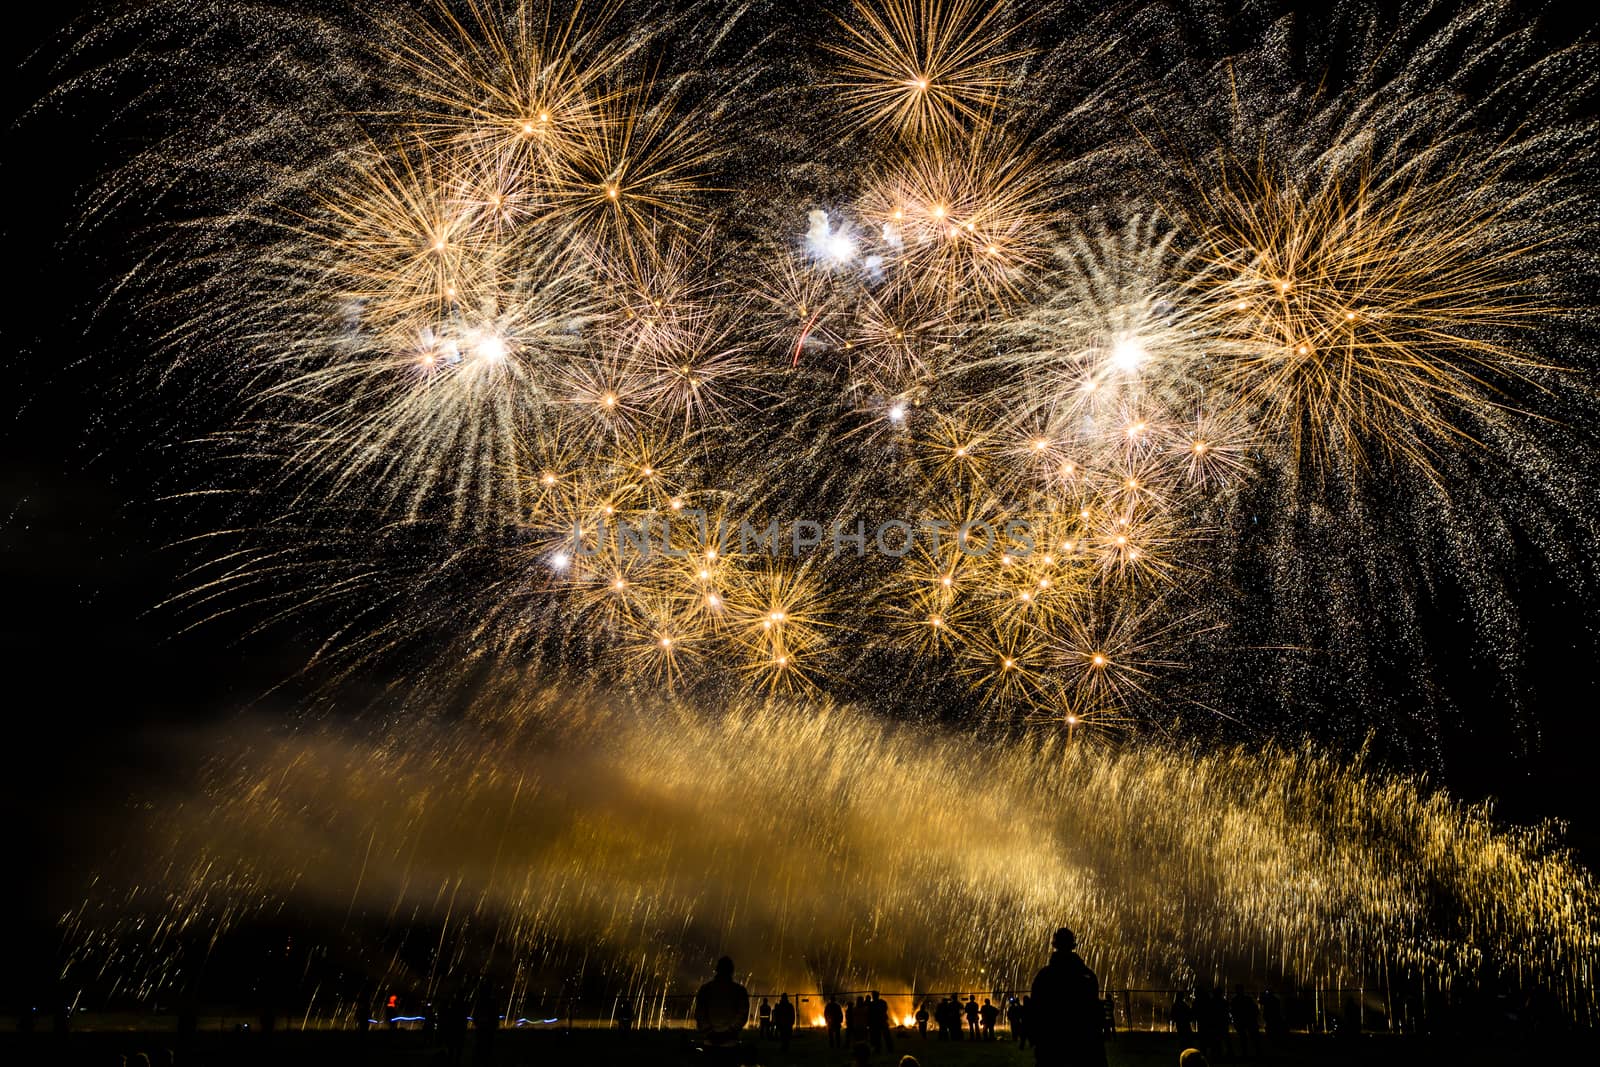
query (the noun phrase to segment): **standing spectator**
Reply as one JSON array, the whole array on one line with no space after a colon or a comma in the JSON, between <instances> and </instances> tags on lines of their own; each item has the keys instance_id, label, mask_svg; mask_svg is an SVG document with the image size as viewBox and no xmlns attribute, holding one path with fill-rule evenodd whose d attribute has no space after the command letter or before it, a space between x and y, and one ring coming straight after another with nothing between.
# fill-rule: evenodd
<instances>
[{"instance_id":1,"label":"standing spectator","mask_svg":"<svg viewBox=\"0 0 1600 1067\"><path fill-rule=\"evenodd\" d=\"M1286 1017L1283 1007L1277 996L1269 989L1265 989L1260 997L1260 1007L1267 1038L1273 1042L1281 1041L1287 1032Z\"/></svg>"},{"instance_id":2,"label":"standing spectator","mask_svg":"<svg viewBox=\"0 0 1600 1067\"><path fill-rule=\"evenodd\" d=\"M926 1040L930 1014L927 1007L927 1003L925 1000L920 1003L917 1011L915 1014L915 1018L920 1040Z\"/></svg>"},{"instance_id":3,"label":"standing spectator","mask_svg":"<svg viewBox=\"0 0 1600 1067\"><path fill-rule=\"evenodd\" d=\"M1215 1059L1217 1055L1216 1036L1214 1030L1214 1017L1211 1006L1211 988L1197 986L1193 1002L1194 1022L1198 1048L1208 1059Z\"/></svg>"},{"instance_id":4,"label":"standing spectator","mask_svg":"<svg viewBox=\"0 0 1600 1067\"><path fill-rule=\"evenodd\" d=\"M444 1062L447 1067L458 1067L464 1061L469 1025L469 1004L461 995L454 995L446 1001L441 1013L440 1028L444 1046Z\"/></svg>"},{"instance_id":5,"label":"standing spectator","mask_svg":"<svg viewBox=\"0 0 1600 1067\"><path fill-rule=\"evenodd\" d=\"M1034 1044L1037 1064L1044 1067L1105 1067L1106 1061L1102 1028L1102 1012L1097 978L1076 952L1076 936L1070 929L1060 928L1052 937L1052 953L1048 963L1034 979L1027 1014L1028 1033Z\"/></svg>"},{"instance_id":6,"label":"standing spectator","mask_svg":"<svg viewBox=\"0 0 1600 1067\"><path fill-rule=\"evenodd\" d=\"M998 1008L992 1004L989 999L985 998L979 1011L983 1038L990 1041L995 1039L995 1028L1000 1012Z\"/></svg>"},{"instance_id":7,"label":"standing spectator","mask_svg":"<svg viewBox=\"0 0 1600 1067\"><path fill-rule=\"evenodd\" d=\"M967 1024L968 1037L976 1039L980 1036L979 1007L974 995L970 995L963 1009Z\"/></svg>"},{"instance_id":8,"label":"standing spectator","mask_svg":"<svg viewBox=\"0 0 1600 1067\"><path fill-rule=\"evenodd\" d=\"M1184 992L1180 990L1174 995L1169 1015L1169 1019L1174 1033L1185 1039L1193 1034L1194 1011ZM1183 1044L1188 1044L1184 1039Z\"/></svg>"},{"instance_id":9,"label":"standing spectator","mask_svg":"<svg viewBox=\"0 0 1600 1067\"><path fill-rule=\"evenodd\" d=\"M1308 990L1297 992L1292 983L1286 991L1284 1009L1286 1031L1296 1031L1311 1032L1313 1025L1312 991Z\"/></svg>"},{"instance_id":10,"label":"standing spectator","mask_svg":"<svg viewBox=\"0 0 1600 1067\"><path fill-rule=\"evenodd\" d=\"M1208 1059L1219 1060L1232 1052L1229 1037L1229 1012L1224 992L1219 987L1203 992L1197 1000L1196 1011L1202 1048Z\"/></svg>"},{"instance_id":11,"label":"standing spectator","mask_svg":"<svg viewBox=\"0 0 1600 1067\"><path fill-rule=\"evenodd\" d=\"M893 1044L889 1006L878 991L872 991L868 1009L868 1020L870 1041L874 1052L885 1050L893 1053Z\"/></svg>"},{"instance_id":12,"label":"standing spectator","mask_svg":"<svg viewBox=\"0 0 1600 1067\"><path fill-rule=\"evenodd\" d=\"M829 1048L844 1047L844 1040L841 1031L844 1019L844 1010L839 1004L836 997L830 997L828 1002L824 1009L823 1016L827 1032Z\"/></svg>"},{"instance_id":13,"label":"standing spectator","mask_svg":"<svg viewBox=\"0 0 1600 1067\"><path fill-rule=\"evenodd\" d=\"M1218 1044L1214 1026L1215 1020L1211 1005L1211 990L1207 988L1197 988L1194 1005L1194 1012L1199 1049L1210 1059L1217 1058Z\"/></svg>"},{"instance_id":14,"label":"standing spectator","mask_svg":"<svg viewBox=\"0 0 1600 1067\"><path fill-rule=\"evenodd\" d=\"M772 1035L772 1010L768 998L763 996L757 1009L758 1021L758 1037L763 1040L769 1039Z\"/></svg>"},{"instance_id":15,"label":"standing spectator","mask_svg":"<svg viewBox=\"0 0 1600 1067\"><path fill-rule=\"evenodd\" d=\"M1027 1047L1030 1037L1028 1028L1029 1024L1030 998L1025 994L1019 1001L1014 998L1009 1012L1009 1022L1013 1036L1017 1043L1019 1050Z\"/></svg>"},{"instance_id":16,"label":"standing spectator","mask_svg":"<svg viewBox=\"0 0 1600 1067\"><path fill-rule=\"evenodd\" d=\"M1234 1027L1239 1036L1241 1056L1260 1055L1260 1018L1255 1000L1246 992L1244 984L1240 983L1236 987L1236 991L1230 1005L1230 1013Z\"/></svg>"},{"instance_id":17,"label":"standing spectator","mask_svg":"<svg viewBox=\"0 0 1600 1067\"><path fill-rule=\"evenodd\" d=\"M699 988L695 1001L695 1016L697 1028L711 1062L736 1066L740 1059L740 1036L749 1016L749 994L745 987L733 979L734 964L730 957L724 956L717 961L713 978Z\"/></svg>"},{"instance_id":18,"label":"standing spectator","mask_svg":"<svg viewBox=\"0 0 1600 1067\"><path fill-rule=\"evenodd\" d=\"M478 1000L472 1016L473 1027L475 1031L473 1045L473 1060L475 1064L493 1064L496 1058L496 1038L501 1020L496 992L490 987L484 987L480 991Z\"/></svg>"},{"instance_id":19,"label":"standing spectator","mask_svg":"<svg viewBox=\"0 0 1600 1067\"><path fill-rule=\"evenodd\" d=\"M1339 1036L1348 1039L1353 1039L1359 1037L1362 1027L1361 1007L1357 1000L1354 996L1346 995L1344 999L1339 1028Z\"/></svg>"},{"instance_id":20,"label":"standing spectator","mask_svg":"<svg viewBox=\"0 0 1600 1067\"><path fill-rule=\"evenodd\" d=\"M780 995L780 1001L771 1011L771 1026L775 1031L782 1052L787 1052L796 1020L796 1012L794 1004L789 1000L787 993Z\"/></svg>"}]
</instances>

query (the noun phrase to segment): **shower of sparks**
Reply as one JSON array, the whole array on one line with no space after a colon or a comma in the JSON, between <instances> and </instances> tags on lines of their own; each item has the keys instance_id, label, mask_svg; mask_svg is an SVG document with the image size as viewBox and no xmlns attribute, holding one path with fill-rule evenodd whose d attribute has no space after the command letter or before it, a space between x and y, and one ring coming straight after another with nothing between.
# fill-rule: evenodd
<instances>
[{"instance_id":1,"label":"shower of sparks","mask_svg":"<svg viewBox=\"0 0 1600 1067\"><path fill-rule=\"evenodd\" d=\"M68 973L108 966L144 996L172 985L229 927L290 901L302 910L352 916L347 931L383 928L329 942L336 959L353 950L382 984L434 1001L476 980L476 961L500 954L519 962L508 1010L534 1009L545 976L606 959L595 981L647 1002L691 986L708 959L729 950L761 989L1024 989L1052 930L1069 914L1090 962L1108 988L1146 989L1228 982L1358 984L1364 966L1412 996L1433 995L1487 963L1541 976L1572 1005L1591 996L1587 967L1600 946L1595 882L1542 831L1497 831L1486 809L1461 806L1420 784L1298 749L1202 753L1158 746L1126 751L1076 745L1051 729L977 746L961 732L896 725L849 707L751 699L710 715L683 707L526 692L496 700L490 720L417 729L378 742L340 730L261 735L245 751L226 739L201 803L184 803L128 846L128 899L84 901L64 924L79 946ZM751 751L783 753L779 762L750 760ZM380 947L426 944L427 953Z\"/></svg>"}]
</instances>

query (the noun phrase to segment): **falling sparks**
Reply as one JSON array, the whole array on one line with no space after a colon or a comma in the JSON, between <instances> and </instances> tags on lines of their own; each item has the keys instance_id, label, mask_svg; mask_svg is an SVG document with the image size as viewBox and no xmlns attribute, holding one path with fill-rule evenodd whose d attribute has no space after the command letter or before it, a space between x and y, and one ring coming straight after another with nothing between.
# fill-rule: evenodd
<instances>
[{"instance_id":1,"label":"falling sparks","mask_svg":"<svg viewBox=\"0 0 1600 1067\"><path fill-rule=\"evenodd\" d=\"M711 714L685 708L526 692L456 727L423 724L392 743L333 729L226 740L203 803L176 804L129 847L130 878L144 867L170 872L171 904L147 886L120 902L98 896L68 917L68 932L82 939L70 974L112 952L132 983L154 992L183 979L190 957L276 900L380 919L387 936L443 945L432 983L468 980L478 960L506 954L537 975L566 973L576 960L608 960L606 981L638 994L646 982L691 989L707 956L728 950L789 987L969 987L984 971L1006 986L1025 987L1066 902L1091 964L1110 988L1168 988L1215 980L1342 985L1387 969L1433 994L1488 963L1543 975L1561 998L1581 1002L1597 941L1597 887L1548 830L1495 831L1482 808L1463 807L1421 785L1296 749L1193 751L1158 746L1120 752L1053 736L972 743L962 732L898 725L849 707L749 700ZM407 878L362 877L351 856L409 856ZM388 985L409 973L397 953L385 953L373 977ZM925 936L928 912L972 916L936 937ZM775 812L789 825L782 848L771 841ZM466 915L448 911L450 896L476 902ZM916 814L884 823L883 804ZM786 753L782 762L750 759L751 751Z\"/></svg>"}]
</instances>

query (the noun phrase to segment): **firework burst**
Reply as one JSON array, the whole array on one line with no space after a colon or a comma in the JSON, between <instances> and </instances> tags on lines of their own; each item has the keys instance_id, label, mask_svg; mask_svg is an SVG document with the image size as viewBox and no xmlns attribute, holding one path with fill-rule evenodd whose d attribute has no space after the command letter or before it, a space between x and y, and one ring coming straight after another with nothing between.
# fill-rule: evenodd
<instances>
[{"instance_id":1,"label":"firework burst","mask_svg":"<svg viewBox=\"0 0 1600 1067\"><path fill-rule=\"evenodd\" d=\"M1559 102L1594 92L1593 59L1581 48L1549 54L1514 13L1489 3L1429 22L1343 8L1324 33L1216 24L1185 52L1165 4L1067 26L975 0L863 0L806 28L815 47L776 48L747 5L614 3L588 15L558 3L441 0L423 10L271 23L277 77L252 77L218 42L256 32L217 8L180 65L214 77L219 104L159 91L129 107L180 128L112 177L94 203L109 216L138 199L182 204L182 225L123 276L164 377L204 363L218 412L190 491L237 490L227 535L208 536L188 604L197 616L333 614L318 666L434 681L484 674L671 695L618 758L665 794L723 787L825 832L835 814L805 807L818 780L880 798L908 764L935 780L910 807L937 812L980 791L943 733L920 755L907 729L852 769L834 754L761 783L739 777L736 746L805 747L818 723L861 741L876 721L826 704L829 694L994 732L993 771L1029 813L1092 808L1087 780L1148 806L1143 830L1219 891L1218 943L1267 945L1308 975L1369 951L1447 984L1479 948L1430 929L1429 881L1518 961L1572 981L1593 941L1589 883L1565 914L1553 885L1576 876L1537 839L1495 834L1476 815L1306 756L1142 754L1136 739L1205 724L1351 740L1399 720L1428 761L1447 702L1415 711L1382 685L1383 671L1427 679L1430 643L1417 603L1452 582L1496 641L1496 669L1515 675L1507 574L1534 557L1594 589L1593 436L1594 120ZM1070 894L1135 948L1114 963L1133 981L1221 966L1196 955L1160 959L1161 902L1054 867L1013 900L918 830L888 854L908 885L957 907L997 900L1042 931L1048 902ZM1305 811L1284 796L1373 805L1394 849L1312 851ZM532 939L594 934L539 875L496 913ZM1257 830L1190 851L1184 833L1217 787ZM686 928L701 917L660 884L613 871L582 892L659 899ZM604 862L624 830L528 859L530 871ZM433 757L471 744L442 734L429 755L390 749L400 781L455 769ZM505 713L574 739L606 712L570 704L571 735L509 695ZM1375 950L1333 916L1352 899L1388 938ZM1250 855L1251 888L1205 859L1238 848ZM1390 862L1427 834L1452 860ZM967 945L929 973L958 974L982 953ZM263 871L223 864L226 877L279 888ZM1108 860L1125 863L1143 845L1115 833ZM208 833L258 818L226 804ZM694 700L729 709L722 721L681 711ZM639 944L609 925L597 935L623 953Z\"/></svg>"},{"instance_id":2,"label":"firework burst","mask_svg":"<svg viewBox=\"0 0 1600 1067\"><path fill-rule=\"evenodd\" d=\"M1003 7L967 0L852 0L852 18L839 20L842 38L827 45L840 61L842 77L834 86L851 115L868 124L886 126L909 138L937 137L986 124L1007 85L1011 66L1028 52L1012 45L1017 27L1006 23Z\"/></svg>"}]
</instances>

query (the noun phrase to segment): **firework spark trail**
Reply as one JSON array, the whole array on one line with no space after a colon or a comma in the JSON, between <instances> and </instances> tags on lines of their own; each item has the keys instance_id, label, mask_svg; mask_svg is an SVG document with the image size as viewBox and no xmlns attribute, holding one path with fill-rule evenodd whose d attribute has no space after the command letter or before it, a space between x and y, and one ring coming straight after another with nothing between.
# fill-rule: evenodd
<instances>
[{"instance_id":1,"label":"firework spark trail","mask_svg":"<svg viewBox=\"0 0 1600 1067\"><path fill-rule=\"evenodd\" d=\"M475 2L379 11L340 37L335 19L289 33L270 80L219 71L232 99L257 92L253 135L207 129L213 164L273 156L259 176L214 178L158 149L107 182L117 202L142 181L202 203L222 188L228 210L192 219L134 287L180 317L163 333L176 358L228 364L220 390L242 417L213 436L248 492L231 527L304 531L304 579L279 535L220 553L187 600L207 619L228 603L350 607L331 655L391 648L423 618L470 619L440 663L494 649L527 664L568 618L601 674L674 686L833 687L897 657L907 678L968 677L978 705L1003 718L1097 715L1109 722L1159 718L1168 684L1227 628L1266 647L1326 648L1353 665L1376 657L1364 601L1380 591L1406 620L1437 555L1466 576L1485 626L1504 611L1496 571L1464 551L1488 525L1521 530L1502 505L1473 520L1462 500L1490 501L1484 466L1517 472L1540 509L1530 535L1556 556L1551 527L1592 543L1595 523L1559 476L1571 435L1550 435L1540 417L1583 425L1568 310L1590 257L1572 223L1592 161L1583 121L1559 109L1517 126L1432 76L1457 51L1505 115L1524 114L1544 83L1587 85L1581 49L1545 56L1495 8L1474 6L1438 27L1405 24L1413 48L1384 51L1379 12L1348 17L1349 81L1336 92L1304 89L1266 40L1223 59L1169 40L1157 8L1129 14L1151 51L1098 17L1050 44L1037 19L956 1L864 0L818 31L818 55L767 66L740 9L618 4L595 10ZM903 569L818 559L792 565L729 554L694 568L582 552L601 527L711 509L725 517L836 522L920 512L956 522L1022 520L1047 534L1044 558L973 561L917 552ZM1211 580L1266 541L1272 624L1254 627ZM773 621L772 582L789 583L820 623L792 641L748 620ZM436 542L429 575L373 552L397 525ZM1301 527L1323 528L1343 512L1357 531L1324 563L1309 564ZM1216 658L1206 706L1237 705L1251 686ZM85 55L113 54L135 17L86 34ZM659 58L686 34L710 43L689 66ZM796 135L779 116L802 103L828 130ZM465 578L451 568L500 555L500 579ZM730 167L736 143L771 152L769 165ZM1299 608L1326 595L1347 606L1328 624ZM1246 540L1264 498L1287 519ZM1387 536L1378 530L1443 516L1460 524ZM295 65L299 50L338 61L316 76ZM1079 668L1127 666L1121 687ZM371 603L413 603L385 625ZM1144 69L1172 44L1176 69ZM1383 637L1419 645L1405 621ZM185 114L158 91L147 108ZM1094 631L1120 643L1085 649Z\"/></svg>"},{"instance_id":2,"label":"firework spark trail","mask_svg":"<svg viewBox=\"0 0 1600 1067\"><path fill-rule=\"evenodd\" d=\"M1496 829L1486 809L1462 806L1417 782L1296 750L1197 752L1157 746L1121 752L1067 745L1048 731L974 745L966 734L892 724L850 707L748 701L713 714L654 702L540 692L461 726L416 725L379 739L341 728L269 733L246 751L217 756L204 796L168 799L129 853L128 885L103 884L67 927L85 933L74 968L96 967L107 950L148 994L183 972L214 935L257 910L330 911L389 928L385 943L414 926L447 964L436 976L419 960L394 960L387 979L436 997L514 959L556 974L576 955L604 960L606 983L627 982L628 961L648 960L652 981L687 982L717 953L732 948L764 987L972 988L983 973L1002 987L1021 985L1054 926L1071 921L1109 986L1141 988L1240 980L1358 983L1388 967L1392 982L1438 990L1489 965L1541 976L1576 1007L1599 944L1594 880L1564 854L1554 828Z\"/></svg>"}]
</instances>

